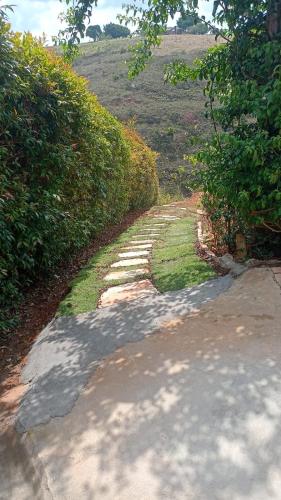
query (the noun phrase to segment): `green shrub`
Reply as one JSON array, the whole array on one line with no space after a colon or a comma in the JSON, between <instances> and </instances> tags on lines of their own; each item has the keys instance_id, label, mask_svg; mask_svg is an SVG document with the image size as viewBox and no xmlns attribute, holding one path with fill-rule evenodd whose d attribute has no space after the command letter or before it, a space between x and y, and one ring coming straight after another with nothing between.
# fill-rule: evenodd
<instances>
[{"instance_id":1,"label":"green shrub","mask_svg":"<svg viewBox=\"0 0 281 500\"><path fill-rule=\"evenodd\" d=\"M0 283L1 291L0 310L7 310L18 302L21 290L34 281L38 274L50 272L57 264L80 248L110 223L118 222L130 208L147 207L154 199L150 191L156 187L155 159L152 152L133 135L127 140L122 126L97 100L87 89L87 82L75 74L72 69L51 51L47 50L29 34L22 35L10 33L8 26L0 20L0 82L2 91L0 97ZM135 148L143 152L143 164L134 168ZM2 318L3 326L9 326L7 312Z\"/></svg>"},{"instance_id":2,"label":"green shrub","mask_svg":"<svg viewBox=\"0 0 281 500\"><path fill-rule=\"evenodd\" d=\"M148 208L156 202L158 198L158 178L156 168L156 162L157 154L150 149L136 131L131 128L126 128L124 129L126 141L129 145L131 153L129 164L130 190L130 198L129 203L131 209Z\"/></svg>"}]
</instances>

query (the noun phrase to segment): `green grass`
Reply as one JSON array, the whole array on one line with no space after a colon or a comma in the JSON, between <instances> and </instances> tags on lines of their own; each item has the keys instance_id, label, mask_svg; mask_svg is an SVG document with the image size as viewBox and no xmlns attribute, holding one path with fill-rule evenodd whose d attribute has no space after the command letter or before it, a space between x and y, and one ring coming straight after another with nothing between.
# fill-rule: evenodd
<instances>
[{"instance_id":1,"label":"green grass","mask_svg":"<svg viewBox=\"0 0 281 500\"><path fill-rule=\"evenodd\" d=\"M73 280L70 286L70 292L60 304L57 313L60 316L67 316L80 314L86 312L95 310L97 306L99 298L103 290L113 285L123 284L124 280L119 280L107 282L103 279L107 272L121 270L119 269L110 269L110 266L113 262L118 260L118 254L122 248L128 244L132 237L140 232L143 226L150 223L151 219L141 217L138 221L121 235L116 241L100 250L79 273L76 279ZM135 267L122 267L122 270L131 270ZM148 235L138 239L149 239ZM137 277L141 279L147 276L145 275Z\"/></svg>"},{"instance_id":2,"label":"green grass","mask_svg":"<svg viewBox=\"0 0 281 500\"><path fill-rule=\"evenodd\" d=\"M173 291L196 285L215 277L215 272L208 264L197 256L194 245L196 237L194 228L195 220L193 216L188 217L177 221L169 227L162 240L158 242L154 248L152 256L152 270L153 282L156 287L161 293L169 291Z\"/></svg>"},{"instance_id":3,"label":"green grass","mask_svg":"<svg viewBox=\"0 0 281 500\"><path fill-rule=\"evenodd\" d=\"M161 237L152 237L156 240L152 254L152 280L157 289L161 292L176 290L195 285L205 281L215 276L214 271L196 255L194 244L195 240L195 232L194 228L195 220L193 215L169 223L161 232ZM109 265L118 260L119 251L128 245L133 236L141 232L144 225L152 225L159 222L152 218L146 216L140 218L127 230L112 243L96 253L86 266L82 269L77 277L71 284L69 293L61 303L58 309L57 315L64 316L75 315L95 310L102 292L110 286L121 284L124 280L106 282L103 277L110 271L116 271L121 269L111 269ZM150 274L137 277L136 279L151 278ZM149 233L137 239L150 239ZM132 270L135 266L122 268L122 270Z\"/></svg>"}]
</instances>

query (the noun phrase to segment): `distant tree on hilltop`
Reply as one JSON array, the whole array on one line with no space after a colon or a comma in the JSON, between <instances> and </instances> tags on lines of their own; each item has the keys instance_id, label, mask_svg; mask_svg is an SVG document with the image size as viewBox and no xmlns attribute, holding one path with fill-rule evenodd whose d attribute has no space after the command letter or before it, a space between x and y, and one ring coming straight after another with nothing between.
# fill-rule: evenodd
<instances>
[{"instance_id":1,"label":"distant tree on hilltop","mask_svg":"<svg viewBox=\"0 0 281 500\"><path fill-rule=\"evenodd\" d=\"M130 34L130 30L125 26L113 23L109 23L104 26L104 30L103 30L105 35L112 38L125 38L129 36Z\"/></svg>"},{"instance_id":2,"label":"distant tree on hilltop","mask_svg":"<svg viewBox=\"0 0 281 500\"><path fill-rule=\"evenodd\" d=\"M184 14L178 19L177 24L178 28L179 28L187 33L194 34L204 34L208 33L209 29L208 25L203 22L198 16L189 14Z\"/></svg>"},{"instance_id":3,"label":"distant tree on hilltop","mask_svg":"<svg viewBox=\"0 0 281 500\"><path fill-rule=\"evenodd\" d=\"M86 36L93 39L94 41L98 41L101 38L102 34L102 30L100 26L101 25L89 25L86 31Z\"/></svg>"}]
</instances>

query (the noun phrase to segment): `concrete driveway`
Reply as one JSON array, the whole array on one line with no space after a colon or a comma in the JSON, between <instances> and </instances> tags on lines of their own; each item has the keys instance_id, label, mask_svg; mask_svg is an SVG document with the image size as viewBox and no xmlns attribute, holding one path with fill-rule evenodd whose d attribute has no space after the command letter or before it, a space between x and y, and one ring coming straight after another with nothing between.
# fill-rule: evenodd
<instances>
[{"instance_id":1,"label":"concrete driveway","mask_svg":"<svg viewBox=\"0 0 281 500\"><path fill-rule=\"evenodd\" d=\"M29 427L24 437L41 481L41 487L36 489L31 497L20 495L10 484L9 497L1 490L0 498L19 499L36 498L104 500L192 500L281 500L281 302L280 287L270 269L256 269L247 272L235 281L231 287L211 302L205 303L199 311L184 315L176 314L163 320L156 334L123 345L103 359L90 377L75 404L63 417L49 418L47 423ZM63 401L65 388L61 387L61 397Z\"/></svg>"}]
</instances>

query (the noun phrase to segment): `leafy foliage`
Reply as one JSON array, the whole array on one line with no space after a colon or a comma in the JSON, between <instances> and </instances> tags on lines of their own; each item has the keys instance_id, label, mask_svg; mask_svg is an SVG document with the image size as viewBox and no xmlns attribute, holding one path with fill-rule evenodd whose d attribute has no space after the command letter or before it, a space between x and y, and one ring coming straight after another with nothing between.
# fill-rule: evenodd
<instances>
[{"instance_id":1,"label":"leafy foliage","mask_svg":"<svg viewBox=\"0 0 281 500\"><path fill-rule=\"evenodd\" d=\"M148 208L158 199L158 182L157 173L155 168L155 164L157 156L144 142L131 125L131 127L125 129L125 138L130 147L131 152L130 165L130 173L131 179L130 190L131 188L130 197L131 201L130 208L137 209L144 207Z\"/></svg>"},{"instance_id":2,"label":"leafy foliage","mask_svg":"<svg viewBox=\"0 0 281 500\"><path fill-rule=\"evenodd\" d=\"M87 82L75 74L71 68L52 52L47 50L29 34L12 34L6 24L0 21L0 82L2 91L0 97L0 264L1 310L14 305L19 298L20 291L40 274L49 272L63 259L67 258L109 224L119 220L133 206L137 190L146 192L138 193L138 207L146 207L153 203L157 192L157 181L153 153L133 135L127 140L128 131L107 111L87 89ZM141 168L134 162L135 148L143 151ZM7 328L7 315L1 318ZM154 199L148 187L156 194ZM145 174L146 160L149 169Z\"/></svg>"},{"instance_id":3,"label":"leafy foliage","mask_svg":"<svg viewBox=\"0 0 281 500\"><path fill-rule=\"evenodd\" d=\"M191 15L192 14L182 14L178 20L177 21L177 26L182 30L185 32L192 34L204 34L208 33L209 29L208 25L205 23L203 21L200 17Z\"/></svg>"},{"instance_id":4,"label":"leafy foliage","mask_svg":"<svg viewBox=\"0 0 281 500\"><path fill-rule=\"evenodd\" d=\"M101 38L102 34L102 31L100 26L98 25L89 25L86 31L86 36L90 37L91 38L95 41L97 41Z\"/></svg>"},{"instance_id":5,"label":"leafy foliage","mask_svg":"<svg viewBox=\"0 0 281 500\"><path fill-rule=\"evenodd\" d=\"M130 34L130 30L125 26L121 26L123 25L113 23L109 23L104 26L104 32L105 36L113 38L127 38Z\"/></svg>"},{"instance_id":6,"label":"leafy foliage","mask_svg":"<svg viewBox=\"0 0 281 500\"><path fill-rule=\"evenodd\" d=\"M280 57L281 51L281 3L277 0L270 0L266 2L262 0L226 0L213 2L213 24L223 27L218 31L224 42L209 51L207 55L192 68L178 61L167 68L166 79L176 84L191 79L205 80L206 112L214 126L214 137L210 144L197 156L197 160L205 166L200 177L200 182L204 192L204 204L214 221L223 220L222 238L226 238L229 246L233 243L237 230L246 233L263 229L269 232L269 240L275 239L273 235L281 233L281 164L280 160L281 134L281 109L280 105L281 87ZM187 2L166 0L157 2L150 0L147 7L133 10L133 5L128 7L127 14L132 11L131 18L127 15L124 20L137 23L146 36L134 50L135 56L131 69L131 76L138 74L144 67L152 52L152 47L159 45L161 32L167 21L168 16L174 17L177 11L183 15L198 16L196 0Z\"/></svg>"}]
</instances>

